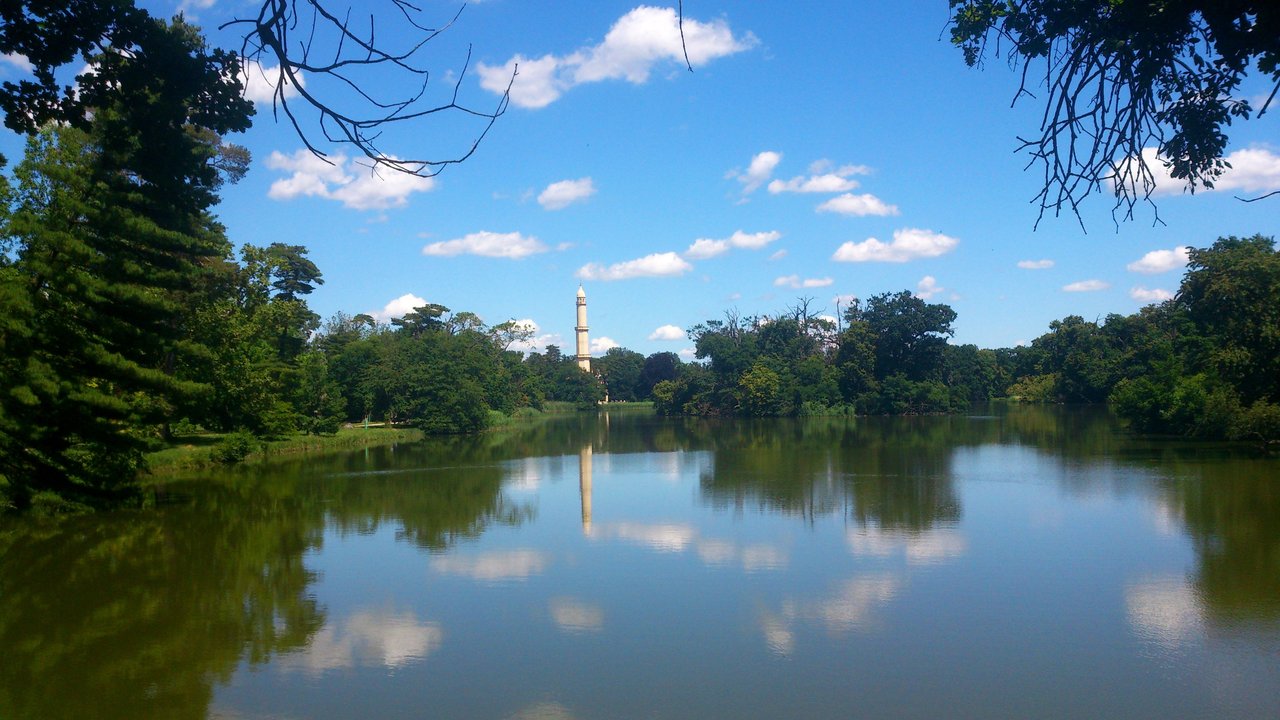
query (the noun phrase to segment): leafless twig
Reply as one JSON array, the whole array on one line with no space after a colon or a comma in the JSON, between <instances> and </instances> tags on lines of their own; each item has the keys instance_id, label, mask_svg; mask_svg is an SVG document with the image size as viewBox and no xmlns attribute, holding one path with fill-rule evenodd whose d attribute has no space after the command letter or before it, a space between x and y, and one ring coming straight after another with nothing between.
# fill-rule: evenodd
<instances>
[{"instance_id":1,"label":"leafless twig","mask_svg":"<svg viewBox=\"0 0 1280 720\"><path fill-rule=\"evenodd\" d=\"M272 114L286 118L309 151L328 162L327 152L319 144L316 133L329 143L352 146L376 166L429 178L440 173L444 168L470 158L509 104L511 87L517 74L516 69L493 110L478 110L459 102L458 96L471 61L470 47L448 102L432 104L425 100L431 73L419 64L416 57L425 46L451 27L465 8L465 3L447 24L433 29L420 22L422 10L406 0L391 0L404 23L421 35L405 48L391 49L377 36L377 20L370 14L366 27L358 31L353 28L350 8L341 17L329 11L323 0L263 0L256 17L230 20L221 27L245 27L244 39L240 52L243 68L273 66ZM400 157L383 150L379 143L386 128L444 114L470 116L479 122L470 144L457 153L440 157L424 155ZM381 68L398 74L410 90L397 98L381 98L359 80L358 72ZM307 78L315 79L329 78L353 93L348 99L336 99L304 84ZM299 115L298 100L318 114L318 131ZM318 58L325 47L332 47L332 57Z\"/></svg>"}]
</instances>

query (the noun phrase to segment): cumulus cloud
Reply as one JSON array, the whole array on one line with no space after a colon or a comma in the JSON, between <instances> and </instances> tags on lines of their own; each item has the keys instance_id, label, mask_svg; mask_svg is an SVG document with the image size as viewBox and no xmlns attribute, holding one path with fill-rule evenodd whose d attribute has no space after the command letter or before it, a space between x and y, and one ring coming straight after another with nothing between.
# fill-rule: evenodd
<instances>
[{"instance_id":1,"label":"cumulus cloud","mask_svg":"<svg viewBox=\"0 0 1280 720\"><path fill-rule=\"evenodd\" d=\"M895 216L900 214L897 206L888 204L871 194L865 194L855 195L851 193L846 193L821 203L817 208L817 212L832 212L844 215L857 216Z\"/></svg>"},{"instance_id":2,"label":"cumulus cloud","mask_svg":"<svg viewBox=\"0 0 1280 720\"><path fill-rule=\"evenodd\" d=\"M0 54L0 67L5 66L11 67L25 74L30 74L34 72L34 67L28 58L24 55L13 53Z\"/></svg>"},{"instance_id":3,"label":"cumulus cloud","mask_svg":"<svg viewBox=\"0 0 1280 720\"><path fill-rule=\"evenodd\" d=\"M1130 297L1135 300L1144 303L1157 303L1172 299L1174 297L1173 293L1167 290L1156 288L1151 289L1141 286L1137 286L1132 288L1129 292Z\"/></svg>"},{"instance_id":4,"label":"cumulus cloud","mask_svg":"<svg viewBox=\"0 0 1280 720\"><path fill-rule=\"evenodd\" d=\"M1187 246L1179 246L1169 250L1159 250L1148 252L1140 259L1126 265L1126 269L1132 272L1144 274L1158 274L1185 267L1189 259Z\"/></svg>"},{"instance_id":5,"label":"cumulus cloud","mask_svg":"<svg viewBox=\"0 0 1280 720\"><path fill-rule=\"evenodd\" d=\"M480 231L456 239L431 243L423 247L422 254L432 256L453 256L464 254L501 258L518 259L547 251L547 247L535 237L524 235L518 232L502 233Z\"/></svg>"},{"instance_id":6,"label":"cumulus cloud","mask_svg":"<svg viewBox=\"0 0 1280 720\"><path fill-rule=\"evenodd\" d=\"M926 275L918 282L916 292L913 294L918 298L926 300L944 291L946 289L938 285L936 279L930 275Z\"/></svg>"},{"instance_id":7,"label":"cumulus cloud","mask_svg":"<svg viewBox=\"0 0 1280 720\"><path fill-rule=\"evenodd\" d=\"M613 348L620 347L620 344L611 338L604 336L590 338L589 348L589 352L594 355L602 354Z\"/></svg>"},{"instance_id":8,"label":"cumulus cloud","mask_svg":"<svg viewBox=\"0 0 1280 720\"><path fill-rule=\"evenodd\" d=\"M726 253L730 248L759 249L764 247L782 236L781 232L775 231L748 233L738 229L730 237L721 239L702 238L696 239L684 253L685 257L691 259L706 259Z\"/></svg>"},{"instance_id":9,"label":"cumulus cloud","mask_svg":"<svg viewBox=\"0 0 1280 720\"><path fill-rule=\"evenodd\" d=\"M752 233L746 233L740 230L734 232L727 242L734 247L749 249L760 249L781 237L781 233L777 231L773 231Z\"/></svg>"},{"instance_id":10,"label":"cumulus cloud","mask_svg":"<svg viewBox=\"0 0 1280 720\"><path fill-rule=\"evenodd\" d=\"M807 278L803 279L797 275L790 275L776 278L773 284L777 287L787 287L795 289L816 288L829 286L833 284L833 279L829 277L825 278Z\"/></svg>"},{"instance_id":11,"label":"cumulus cloud","mask_svg":"<svg viewBox=\"0 0 1280 720\"><path fill-rule=\"evenodd\" d=\"M289 177L276 180L269 188L268 197L278 200L288 200L301 196L313 196L338 201L347 207L359 210L384 210L407 205L408 198L412 193L431 191L435 186L435 180L392 170L371 168L350 160L343 152L328 156L327 160L316 156L306 149L300 149L289 156L274 150L265 162L270 169L292 173Z\"/></svg>"},{"instance_id":12,"label":"cumulus cloud","mask_svg":"<svg viewBox=\"0 0 1280 720\"><path fill-rule=\"evenodd\" d=\"M497 94L505 93L510 83L510 100L516 107L543 108L577 85L608 80L625 80L634 84L644 84L658 65L684 65L686 51L690 63L698 65L746 50L757 44L757 40L750 32L736 37L724 20L703 22L684 17L682 41L679 21L675 9L641 6L630 11L614 23L600 44L581 48L564 55L547 54L533 60L518 54L502 65L477 64L481 87Z\"/></svg>"},{"instance_id":13,"label":"cumulus cloud","mask_svg":"<svg viewBox=\"0 0 1280 720\"><path fill-rule=\"evenodd\" d=\"M677 276L692 270L692 265L673 252L651 254L644 257L606 266L594 263L589 263L578 270L575 277L585 280L612 281L630 279L641 277L658 277Z\"/></svg>"},{"instance_id":14,"label":"cumulus cloud","mask_svg":"<svg viewBox=\"0 0 1280 720\"><path fill-rule=\"evenodd\" d=\"M1017 267L1023 269L1034 270L1047 269L1051 268L1055 265L1055 261L1048 259L1042 259L1040 260L1021 260L1017 262Z\"/></svg>"},{"instance_id":15,"label":"cumulus cloud","mask_svg":"<svg viewBox=\"0 0 1280 720\"><path fill-rule=\"evenodd\" d=\"M516 325L530 334L526 340L519 340L511 344L510 349L526 353L539 352L545 352L547 345L563 346L562 337L556 333L541 333L541 327L532 318L513 320Z\"/></svg>"},{"instance_id":16,"label":"cumulus cloud","mask_svg":"<svg viewBox=\"0 0 1280 720\"><path fill-rule=\"evenodd\" d=\"M870 167L859 165L847 165L831 170L829 161L818 161L810 166L810 175L794 177L786 181L774 180L768 184L768 191L773 194L786 193L836 193L847 192L859 187L859 183L849 176L870 174Z\"/></svg>"},{"instance_id":17,"label":"cumulus cloud","mask_svg":"<svg viewBox=\"0 0 1280 720\"><path fill-rule=\"evenodd\" d=\"M1215 180L1212 188L1198 187L1196 192L1205 192L1235 190L1250 193L1263 193L1280 190L1280 156L1266 148L1253 147L1231 152L1223 158L1230 166ZM1185 192L1186 182L1172 177L1162 158L1154 148L1145 148L1141 156L1152 172L1156 186L1153 195L1171 195Z\"/></svg>"},{"instance_id":18,"label":"cumulus cloud","mask_svg":"<svg viewBox=\"0 0 1280 720\"><path fill-rule=\"evenodd\" d=\"M719 240L704 238L699 238L694 241L684 253L685 257L691 259L708 259L722 254L728 251L729 247L729 243L725 240Z\"/></svg>"},{"instance_id":19,"label":"cumulus cloud","mask_svg":"<svg viewBox=\"0 0 1280 720\"><path fill-rule=\"evenodd\" d=\"M686 336L685 331L677 326L668 324L659 327L652 332L647 338L652 341L677 341L684 340Z\"/></svg>"},{"instance_id":20,"label":"cumulus cloud","mask_svg":"<svg viewBox=\"0 0 1280 720\"><path fill-rule=\"evenodd\" d=\"M243 87L244 97L254 103L269 104L275 100L277 86L282 80L279 66L264 66L255 60L242 60L239 74ZM286 78L282 93L285 99L290 99L298 95L298 89ZM305 87L305 79L301 74L297 74L296 79L299 87Z\"/></svg>"},{"instance_id":21,"label":"cumulus cloud","mask_svg":"<svg viewBox=\"0 0 1280 720\"><path fill-rule=\"evenodd\" d=\"M573 203L583 201L596 193L596 188L591 177L586 177L576 180L564 180L550 184L539 194L537 201L544 208L550 210L557 210L562 209Z\"/></svg>"},{"instance_id":22,"label":"cumulus cloud","mask_svg":"<svg viewBox=\"0 0 1280 720\"><path fill-rule=\"evenodd\" d=\"M957 239L926 229L905 228L894 231L892 243L885 243L875 238L871 238L859 243L848 241L841 245L832 256L833 260L841 262L907 262L912 260L942 256L952 250L960 243Z\"/></svg>"},{"instance_id":23,"label":"cumulus cloud","mask_svg":"<svg viewBox=\"0 0 1280 720\"><path fill-rule=\"evenodd\" d=\"M379 322L385 323L395 318L399 318L410 312L415 308L427 305L427 300L411 293L407 293L386 303L382 310L367 313Z\"/></svg>"},{"instance_id":24,"label":"cumulus cloud","mask_svg":"<svg viewBox=\"0 0 1280 720\"><path fill-rule=\"evenodd\" d=\"M744 196L752 193L769 179L782 157L781 153L773 151L762 151L753 157L748 167L744 172L735 168L726 174L726 178L737 180L742 186L742 192Z\"/></svg>"},{"instance_id":25,"label":"cumulus cloud","mask_svg":"<svg viewBox=\"0 0 1280 720\"><path fill-rule=\"evenodd\" d=\"M1063 286L1062 290L1066 292L1091 292L1105 290L1110 287L1109 283L1095 279L1074 282Z\"/></svg>"}]
</instances>

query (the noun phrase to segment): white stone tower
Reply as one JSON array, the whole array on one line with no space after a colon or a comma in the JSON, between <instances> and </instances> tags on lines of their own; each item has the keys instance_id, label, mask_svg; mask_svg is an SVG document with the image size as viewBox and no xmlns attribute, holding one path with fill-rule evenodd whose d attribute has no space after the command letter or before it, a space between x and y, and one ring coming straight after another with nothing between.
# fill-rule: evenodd
<instances>
[{"instance_id":1,"label":"white stone tower","mask_svg":"<svg viewBox=\"0 0 1280 720\"><path fill-rule=\"evenodd\" d=\"M586 301L586 296L583 288L580 284L576 297L577 322L576 327L576 358L578 366L585 371L591 372L591 361L589 349Z\"/></svg>"}]
</instances>

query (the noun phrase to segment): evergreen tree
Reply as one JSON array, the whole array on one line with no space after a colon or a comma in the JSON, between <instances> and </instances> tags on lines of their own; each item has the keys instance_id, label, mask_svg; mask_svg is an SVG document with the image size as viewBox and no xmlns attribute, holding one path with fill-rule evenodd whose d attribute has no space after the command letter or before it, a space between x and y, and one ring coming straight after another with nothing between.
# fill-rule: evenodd
<instances>
[{"instance_id":1,"label":"evergreen tree","mask_svg":"<svg viewBox=\"0 0 1280 720\"><path fill-rule=\"evenodd\" d=\"M102 503L128 494L151 428L170 416L176 403L199 388L169 372L182 337L182 300L196 289L207 264L225 252L225 241L208 214L223 176L219 166L221 133L246 129L252 107L240 97L231 56L207 52L197 31L179 20L170 25L149 20L137 30L147 35L146 49L104 50L99 60L116 82L86 89L85 100L91 111L81 130L66 126L47 129L32 139L18 173L19 193L7 233L16 247L16 261L5 271L0 290L0 357L0 468L12 501L23 506L38 492L50 491L77 502Z\"/></svg>"}]
</instances>

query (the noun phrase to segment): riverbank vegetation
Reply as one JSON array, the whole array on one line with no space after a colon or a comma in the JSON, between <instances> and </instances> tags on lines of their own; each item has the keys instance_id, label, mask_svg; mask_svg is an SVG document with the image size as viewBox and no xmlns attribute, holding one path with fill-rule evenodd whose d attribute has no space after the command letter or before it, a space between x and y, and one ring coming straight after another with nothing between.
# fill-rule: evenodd
<instances>
[{"instance_id":1,"label":"riverbank vegetation","mask_svg":"<svg viewBox=\"0 0 1280 720\"><path fill-rule=\"evenodd\" d=\"M803 301L776 316L743 318L732 313L689 330L703 364L684 364L675 379L657 384L653 392L657 410L663 414L775 416L825 414L917 414L956 411L974 402L1002 398L1025 402L1110 403L1137 431L1203 438L1280 441L1280 255L1270 237L1221 238L1206 249L1190 249L1188 269L1175 297L1130 315L1113 314L1094 322L1074 315L1051 322L1048 331L1025 346L995 349L948 344L956 314L948 305L928 303L904 291L853 302L838 318L822 317Z\"/></svg>"}]
</instances>

